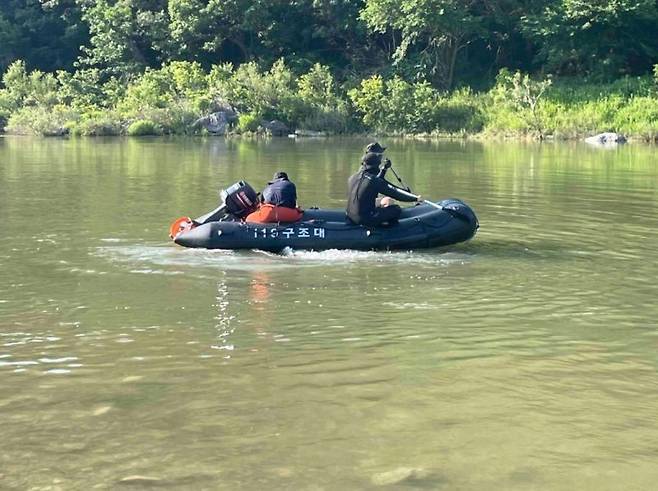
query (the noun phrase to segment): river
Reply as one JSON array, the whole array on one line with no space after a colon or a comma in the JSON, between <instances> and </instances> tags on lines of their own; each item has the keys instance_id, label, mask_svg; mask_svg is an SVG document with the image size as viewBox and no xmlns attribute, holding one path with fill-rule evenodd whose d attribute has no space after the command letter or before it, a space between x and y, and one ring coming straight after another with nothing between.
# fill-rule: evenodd
<instances>
[{"instance_id":1,"label":"river","mask_svg":"<svg viewBox=\"0 0 658 491\"><path fill-rule=\"evenodd\" d=\"M228 140L207 138L51 139L0 137L0 489L84 490L164 486L173 489L361 489L650 490L658 480L658 172L656 147L633 145L601 150L580 144L383 141L398 173L424 198L461 198L475 209L482 227L472 241L442 249L413 252L288 251L283 254L194 250L177 247L166 238L170 222L182 215L198 216L216 205L218 189L242 178L260 189L276 170L285 170L297 184L302 206L344 207L346 179L357 167L366 140Z\"/></svg>"}]
</instances>

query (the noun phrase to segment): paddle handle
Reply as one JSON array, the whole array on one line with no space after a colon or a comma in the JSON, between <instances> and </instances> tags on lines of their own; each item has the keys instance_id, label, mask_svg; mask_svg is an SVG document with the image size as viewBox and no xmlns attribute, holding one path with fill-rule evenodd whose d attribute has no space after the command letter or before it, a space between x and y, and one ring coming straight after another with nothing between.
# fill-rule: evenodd
<instances>
[{"instance_id":1,"label":"paddle handle","mask_svg":"<svg viewBox=\"0 0 658 491\"><path fill-rule=\"evenodd\" d=\"M422 203L428 204L440 210L443 210L443 206L428 200L422 200Z\"/></svg>"}]
</instances>

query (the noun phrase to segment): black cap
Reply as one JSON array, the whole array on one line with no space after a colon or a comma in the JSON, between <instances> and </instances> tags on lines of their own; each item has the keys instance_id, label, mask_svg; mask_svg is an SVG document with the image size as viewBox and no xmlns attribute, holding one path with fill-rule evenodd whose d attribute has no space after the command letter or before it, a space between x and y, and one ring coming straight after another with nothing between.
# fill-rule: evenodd
<instances>
[{"instance_id":1,"label":"black cap","mask_svg":"<svg viewBox=\"0 0 658 491\"><path fill-rule=\"evenodd\" d=\"M287 173L282 171L278 171L280 172L276 172L273 177L273 180L280 179L288 180L289 179Z\"/></svg>"},{"instance_id":2,"label":"black cap","mask_svg":"<svg viewBox=\"0 0 658 491\"><path fill-rule=\"evenodd\" d=\"M381 164L382 157L380 153L369 152L365 154L362 160L362 164L366 167L377 167Z\"/></svg>"},{"instance_id":3,"label":"black cap","mask_svg":"<svg viewBox=\"0 0 658 491\"><path fill-rule=\"evenodd\" d=\"M367 153L375 153L380 154L384 152L386 148L386 147L381 146L378 142L372 142L374 143L370 143L366 146L365 151Z\"/></svg>"}]
</instances>

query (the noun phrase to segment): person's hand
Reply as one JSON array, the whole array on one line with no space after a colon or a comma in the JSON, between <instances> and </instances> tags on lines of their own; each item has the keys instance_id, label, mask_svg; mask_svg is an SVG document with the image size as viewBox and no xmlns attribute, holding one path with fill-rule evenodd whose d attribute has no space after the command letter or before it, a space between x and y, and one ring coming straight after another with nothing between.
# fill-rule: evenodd
<instances>
[{"instance_id":1,"label":"person's hand","mask_svg":"<svg viewBox=\"0 0 658 491\"><path fill-rule=\"evenodd\" d=\"M389 169L392 165L392 161L391 163L390 159L386 158L385 160L384 158L384 169Z\"/></svg>"},{"instance_id":2,"label":"person's hand","mask_svg":"<svg viewBox=\"0 0 658 491\"><path fill-rule=\"evenodd\" d=\"M418 202L422 202L423 200L422 196L420 195L419 194L416 198L417 203Z\"/></svg>"}]
</instances>

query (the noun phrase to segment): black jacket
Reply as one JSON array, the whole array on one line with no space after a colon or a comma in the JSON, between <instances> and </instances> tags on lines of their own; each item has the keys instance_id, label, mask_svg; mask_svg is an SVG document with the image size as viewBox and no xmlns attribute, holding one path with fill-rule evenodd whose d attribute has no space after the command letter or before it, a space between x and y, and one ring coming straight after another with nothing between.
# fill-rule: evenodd
<instances>
[{"instance_id":1,"label":"black jacket","mask_svg":"<svg viewBox=\"0 0 658 491\"><path fill-rule=\"evenodd\" d=\"M278 178L268 184L268 186L262 191L263 202L277 206L280 206L290 208L295 208L297 200L296 187L291 181L283 178Z\"/></svg>"},{"instance_id":2,"label":"black jacket","mask_svg":"<svg viewBox=\"0 0 658 491\"><path fill-rule=\"evenodd\" d=\"M382 168L381 172L377 167L364 167L360 171L350 177L348 181L348 193L347 216L355 223L367 223L375 214L378 210L376 204L376 199L379 193L404 202L413 202L417 200L417 196L410 193L390 183L384 178L386 170Z\"/></svg>"}]
</instances>

